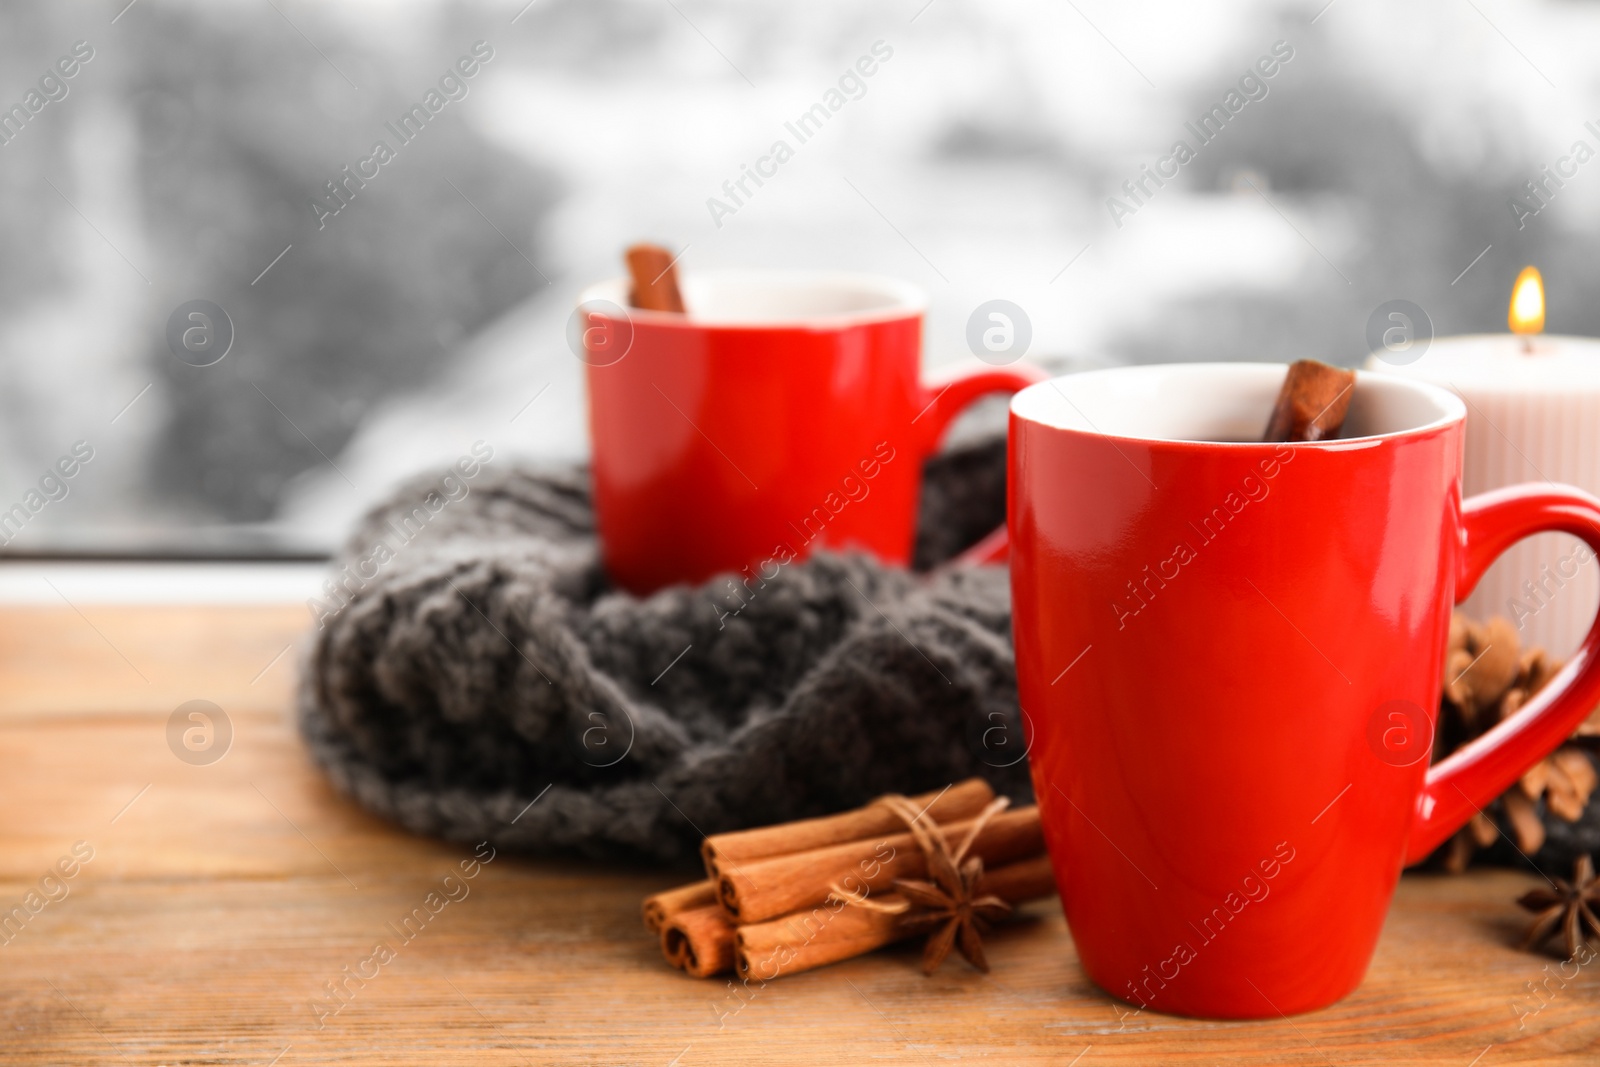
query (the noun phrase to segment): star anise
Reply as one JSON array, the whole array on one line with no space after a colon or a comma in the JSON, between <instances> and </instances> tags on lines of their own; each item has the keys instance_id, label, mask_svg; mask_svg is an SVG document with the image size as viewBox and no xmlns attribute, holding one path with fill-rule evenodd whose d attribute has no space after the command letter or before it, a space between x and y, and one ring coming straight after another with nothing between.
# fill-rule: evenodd
<instances>
[{"instance_id":1,"label":"star anise","mask_svg":"<svg viewBox=\"0 0 1600 1067\"><path fill-rule=\"evenodd\" d=\"M954 871L950 886L919 880L896 880L893 887L917 908L902 918L902 926L919 931L934 929L925 946L922 966L925 974L932 975L954 946L978 970L988 974L990 969L982 946L981 935L987 931L987 924L1010 915L1011 906L995 895L974 896L982 872L982 860L974 857Z\"/></svg>"},{"instance_id":2,"label":"star anise","mask_svg":"<svg viewBox=\"0 0 1600 1067\"><path fill-rule=\"evenodd\" d=\"M1576 861L1572 882L1559 878L1553 879L1554 890L1540 888L1528 892L1517 901L1520 906L1537 914L1524 943L1525 949L1548 940L1558 927L1562 930L1568 960L1575 957L1588 937L1600 938L1600 880L1596 876L1591 856L1585 853Z\"/></svg>"},{"instance_id":3,"label":"star anise","mask_svg":"<svg viewBox=\"0 0 1600 1067\"><path fill-rule=\"evenodd\" d=\"M987 924L1010 915L1011 906L996 895L976 895L983 868L981 857L964 858L987 821L1007 805L1003 797L990 804L974 822L962 844L953 853L939 827L924 825L915 811L900 811L926 858L932 880L896 879L892 887L907 899L912 908L900 919L903 927L914 931L933 930L924 948L923 972L931 976L954 946L976 968L986 974L990 969L982 946L981 935L987 931Z\"/></svg>"}]
</instances>

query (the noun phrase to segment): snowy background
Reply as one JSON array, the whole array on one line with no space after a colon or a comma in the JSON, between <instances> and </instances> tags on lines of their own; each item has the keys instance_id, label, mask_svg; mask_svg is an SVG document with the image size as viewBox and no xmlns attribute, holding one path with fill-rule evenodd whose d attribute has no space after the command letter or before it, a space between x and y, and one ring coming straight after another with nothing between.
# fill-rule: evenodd
<instances>
[{"instance_id":1,"label":"snowy background","mask_svg":"<svg viewBox=\"0 0 1600 1067\"><path fill-rule=\"evenodd\" d=\"M1387 299L1415 300L1442 334L1501 329L1511 281L1526 262L1545 272L1551 332L1600 334L1600 159L1587 163L1522 230L1506 201L1581 138L1600 147L1600 6L1479 0L1152 3L932 0L791 5L768 0L542 0L496 3L376 0L17 1L0 8L0 109L16 105L78 40L95 55L0 151L0 510L12 505L79 439L96 457L6 550L131 552L305 552L327 548L364 504L407 473L453 460L481 438L504 457L580 458L586 451L581 366L565 346L565 325L578 290L619 272L622 247L649 238L684 250L682 269L749 266L863 269L908 278L930 294L926 363L966 359L965 323L978 304L1000 297L1024 307L1034 328L1029 357L1061 364L1225 358L1363 360L1367 317ZM411 105L480 40L494 53L454 100L320 231L310 203ZM1106 202L1158 158L1280 40L1294 55L1177 177L1117 226ZM760 155L878 41L893 54L816 136L719 227L706 203ZM165 341L168 316L194 298L224 307L236 334L226 359L205 368L179 362Z\"/></svg>"}]
</instances>

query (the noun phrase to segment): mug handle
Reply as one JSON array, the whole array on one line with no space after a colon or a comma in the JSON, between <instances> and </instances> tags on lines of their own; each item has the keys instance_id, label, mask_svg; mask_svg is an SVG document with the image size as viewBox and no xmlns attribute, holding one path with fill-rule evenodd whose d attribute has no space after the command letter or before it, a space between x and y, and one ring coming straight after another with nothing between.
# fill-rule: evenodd
<instances>
[{"instance_id":1,"label":"mug handle","mask_svg":"<svg viewBox=\"0 0 1600 1067\"><path fill-rule=\"evenodd\" d=\"M1015 393L1026 387L1048 379L1049 375L1044 369L1028 364L1020 363L1008 367L986 366L975 368L965 366L923 383L921 412L913 421L924 425L922 440L923 459L933 454L950 423L963 411L980 398L995 393ZM945 566L1000 563L1008 560L1010 544L1006 528L1003 524L949 561Z\"/></svg>"},{"instance_id":2,"label":"mug handle","mask_svg":"<svg viewBox=\"0 0 1600 1067\"><path fill-rule=\"evenodd\" d=\"M1598 616L1577 653L1537 695L1512 716L1428 770L1418 801L1404 859L1407 866L1425 858L1538 761L1562 744L1600 701L1600 620ZM1456 603L1465 599L1494 560L1513 544L1535 533L1552 531L1573 534L1600 555L1600 500L1571 487L1529 484L1472 496L1463 506L1462 545L1457 572Z\"/></svg>"}]
</instances>

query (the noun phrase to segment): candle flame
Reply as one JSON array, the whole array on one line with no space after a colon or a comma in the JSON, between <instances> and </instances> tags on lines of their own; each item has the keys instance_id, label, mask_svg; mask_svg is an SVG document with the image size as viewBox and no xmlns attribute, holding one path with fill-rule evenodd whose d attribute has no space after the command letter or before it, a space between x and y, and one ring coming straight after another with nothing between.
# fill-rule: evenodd
<instances>
[{"instance_id":1,"label":"candle flame","mask_svg":"<svg viewBox=\"0 0 1600 1067\"><path fill-rule=\"evenodd\" d=\"M1513 333L1526 336L1540 333L1544 330L1545 316L1545 302L1541 275L1537 268L1530 265L1522 270L1514 285L1508 315L1509 328Z\"/></svg>"}]
</instances>

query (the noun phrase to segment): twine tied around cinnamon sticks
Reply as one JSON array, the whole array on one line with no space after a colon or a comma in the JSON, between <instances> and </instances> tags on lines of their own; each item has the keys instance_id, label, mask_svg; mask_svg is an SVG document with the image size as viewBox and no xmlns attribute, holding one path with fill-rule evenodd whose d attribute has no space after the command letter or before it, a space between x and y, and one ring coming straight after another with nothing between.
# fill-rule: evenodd
<instances>
[{"instance_id":1,"label":"twine tied around cinnamon sticks","mask_svg":"<svg viewBox=\"0 0 1600 1067\"><path fill-rule=\"evenodd\" d=\"M901 926L905 931L921 930L930 932L923 954L923 972L932 976L954 946L976 968L986 974L990 969L981 941L990 924L1011 914L1010 904L996 896L978 891L984 868L981 857L966 858L967 852L992 817L1010 804L1006 797L991 801L974 821L963 843L952 853L942 832L935 823L925 827L920 822L921 815L906 798L897 795L881 798L907 825L922 848L931 881L897 878L892 884L907 906L869 902L885 912L900 915Z\"/></svg>"},{"instance_id":2,"label":"twine tied around cinnamon sticks","mask_svg":"<svg viewBox=\"0 0 1600 1067\"><path fill-rule=\"evenodd\" d=\"M976 838L992 817L1010 806L1009 798L999 797L989 802L972 822L966 836L953 853L942 830L937 823L923 824L924 809L920 809L906 796L899 794L886 794L871 803L885 807L902 820L922 851L931 873L943 868L957 872ZM830 883L831 897L844 900L849 905L869 908L884 914L899 915L908 913L913 903L903 896L891 901L874 900L865 892L852 893L837 883Z\"/></svg>"},{"instance_id":3,"label":"twine tied around cinnamon sticks","mask_svg":"<svg viewBox=\"0 0 1600 1067\"><path fill-rule=\"evenodd\" d=\"M746 979L768 980L859 955L928 929L922 920L941 912L913 905L907 894L929 884L914 881L934 874L934 885L949 890L963 867L971 878L963 895L969 905L986 896L1009 905L1052 895L1054 884L1036 808L1010 809L982 779L972 779L920 797L891 796L837 815L708 837L702 849L709 879L652 896L644 902L645 925L659 936L663 955L671 965L702 978L733 970Z\"/></svg>"}]
</instances>

